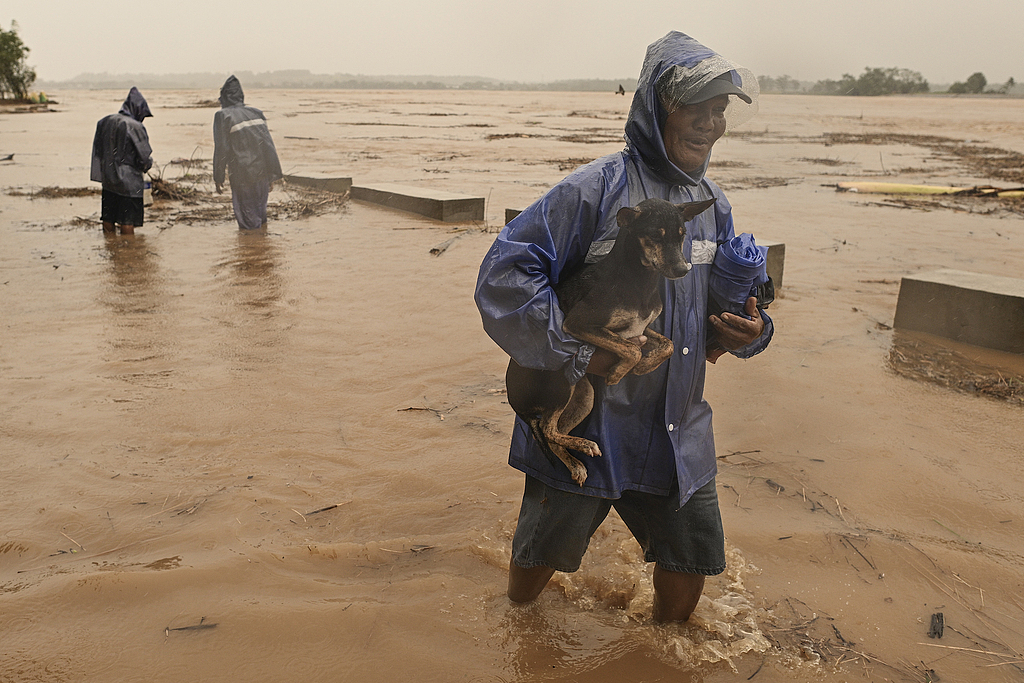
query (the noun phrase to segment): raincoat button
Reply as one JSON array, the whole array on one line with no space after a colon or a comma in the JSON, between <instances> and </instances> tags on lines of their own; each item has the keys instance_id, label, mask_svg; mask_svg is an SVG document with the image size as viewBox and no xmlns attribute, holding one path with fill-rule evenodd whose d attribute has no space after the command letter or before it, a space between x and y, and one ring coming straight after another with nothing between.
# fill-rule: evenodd
<instances>
[{"instance_id":1,"label":"raincoat button","mask_svg":"<svg viewBox=\"0 0 1024 683\"><path fill-rule=\"evenodd\" d=\"M682 354L684 355L688 355L689 351L689 349L688 347L684 347L682 350Z\"/></svg>"},{"instance_id":2,"label":"raincoat button","mask_svg":"<svg viewBox=\"0 0 1024 683\"><path fill-rule=\"evenodd\" d=\"M669 424L668 427L668 431L670 432L674 431L675 426L673 425L675 424Z\"/></svg>"}]
</instances>

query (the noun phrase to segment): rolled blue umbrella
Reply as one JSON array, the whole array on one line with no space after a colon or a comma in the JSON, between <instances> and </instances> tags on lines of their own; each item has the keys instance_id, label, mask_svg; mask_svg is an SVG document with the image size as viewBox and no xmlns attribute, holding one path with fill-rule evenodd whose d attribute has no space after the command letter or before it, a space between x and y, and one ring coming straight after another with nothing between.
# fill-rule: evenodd
<instances>
[{"instance_id":1,"label":"rolled blue umbrella","mask_svg":"<svg viewBox=\"0 0 1024 683\"><path fill-rule=\"evenodd\" d=\"M752 234L743 233L726 242L719 245L713 262L709 279L708 315L720 315L724 312L747 316L744 310L748 297L757 296L759 307L766 307L774 297L772 287L763 287L770 282L766 267L768 248L756 245ZM713 342L714 328L708 325L708 348L713 348L717 343ZM770 292L766 298L765 292Z\"/></svg>"}]
</instances>

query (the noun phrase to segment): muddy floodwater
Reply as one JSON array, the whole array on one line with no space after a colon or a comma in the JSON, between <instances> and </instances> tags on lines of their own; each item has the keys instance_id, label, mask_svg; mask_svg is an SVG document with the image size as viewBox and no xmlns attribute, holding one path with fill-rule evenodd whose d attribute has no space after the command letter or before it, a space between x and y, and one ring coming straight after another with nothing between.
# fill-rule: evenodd
<instances>
[{"instance_id":1,"label":"muddy floodwater","mask_svg":"<svg viewBox=\"0 0 1024 683\"><path fill-rule=\"evenodd\" d=\"M509 208L524 208L577 165L618 150L630 99L609 93L250 91L246 101L266 112L286 173L312 172L456 192L487 199L483 222L448 224L357 201L306 216L282 211L264 234L240 234L233 221L180 201L157 198L134 237L105 237L99 229L99 196L38 190L87 187L94 122L119 108L124 91L54 91L52 112L1 111L0 180L0 681L589 681L1024 681L1024 406L1011 389L997 396L899 371L892 358L914 358L919 369L953 353L971 371L1006 381L1024 375L1019 357L916 339L911 355L892 326L902 277L944 267L1019 278L1024 260L1024 213L1011 203L912 204L834 190L838 181L861 179L956 185L1015 184L986 162L1024 153L1021 99L762 97L760 115L718 142L709 173L727 191L739 230L786 246L782 293L770 309L778 330L769 350L747 362L728 357L708 369L730 569L712 580L690 624L663 627L651 624L651 571L615 515L600 528L578 574L558 574L534 605L512 606L503 591L524 476L506 465L513 416L503 394L506 357L483 333L471 296L477 268ZM213 109L196 105L216 92L143 90L155 115L147 123L159 175L209 186ZM278 185L271 204L297 202L295 191ZM953 154L950 141L973 145L971 155Z\"/></svg>"}]
</instances>

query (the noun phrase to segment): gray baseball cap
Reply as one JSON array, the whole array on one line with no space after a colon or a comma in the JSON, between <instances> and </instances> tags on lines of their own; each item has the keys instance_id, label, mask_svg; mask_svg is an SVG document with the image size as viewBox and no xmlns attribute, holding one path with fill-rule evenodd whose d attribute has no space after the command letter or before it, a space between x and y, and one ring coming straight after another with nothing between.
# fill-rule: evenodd
<instances>
[{"instance_id":1,"label":"gray baseball cap","mask_svg":"<svg viewBox=\"0 0 1024 683\"><path fill-rule=\"evenodd\" d=\"M720 95L735 95L739 97L749 105L752 101L751 97L739 87L733 83L732 76L732 71L721 74L713 79L703 87L694 95L686 101L686 104L695 104L704 102Z\"/></svg>"}]
</instances>

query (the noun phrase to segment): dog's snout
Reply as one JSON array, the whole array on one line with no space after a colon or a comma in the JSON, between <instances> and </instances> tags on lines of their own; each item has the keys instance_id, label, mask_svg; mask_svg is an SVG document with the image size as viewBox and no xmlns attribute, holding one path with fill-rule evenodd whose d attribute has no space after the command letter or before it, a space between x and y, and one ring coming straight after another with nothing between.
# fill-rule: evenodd
<instances>
[{"instance_id":1,"label":"dog's snout","mask_svg":"<svg viewBox=\"0 0 1024 683\"><path fill-rule=\"evenodd\" d=\"M692 265L684 260L673 266L671 273L666 276L670 279L678 279L684 277L690 272Z\"/></svg>"}]
</instances>

